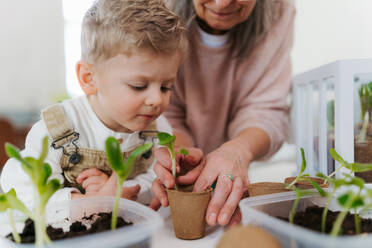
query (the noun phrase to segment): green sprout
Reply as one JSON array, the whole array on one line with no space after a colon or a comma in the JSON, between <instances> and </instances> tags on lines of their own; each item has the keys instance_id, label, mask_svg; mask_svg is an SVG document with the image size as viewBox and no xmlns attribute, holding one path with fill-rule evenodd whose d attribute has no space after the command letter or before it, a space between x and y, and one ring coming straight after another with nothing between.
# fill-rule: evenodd
<instances>
[{"instance_id":1,"label":"green sprout","mask_svg":"<svg viewBox=\"0 0 372 248\"><path fill-rule=\"evenodd\" d=\"M34 189L34 202L35 204L33 212L28 210L16 200L16 194L8 192L5 198L8 203L12 202L9 206L12 208L19 210L23 212L34 221L36 241L36 247L43 247L45 243L50 243L51 241L46 232L45 211L45 206L50 198L61 186L58 179L54 179L48 180L52 173L52 169L48 163L43 163L48 153L48 137L44 137L42 144L42 150L39 158L27 157L23 158L20 154L18 148L8 143L4 146L9 157L11 157L19 161L23 170L29 175Z\"/></svg>"},{"instance_id":2,"label":"green sprout","mask_svg":"<svg viewBox=\"0 0 372 248\"><path fill-rule=\"evenodd\" d=\"M303 174L306 169L307 162L306 161L304 150L303 148L300 148L302 159L302 165L299 173L295 179L288 185L285 187L288 189L292 189L297 182L302 181L307 181L311 183L314 188L318 191L321 196L326 196L326 192L320 187L320 185L313 180L311 179L309 174Z\"/></svg>"},{"instance_id":3,"label":"green sprout","mask_svg":"<svg viewBox=\"0 0 372 248\"><path fill-rule=\"evenodd\" d=\"M176 137L176 136L163 132L159 132L157 135L159 140L159 145L163 145L163 146L167 147L168 150L171 156L172 166L172 173L175 180L176 178L176 154L178 154L174 152L174 145ZM179 153L180 153L184 155L188 155L188 151L186 149L182 148ZM175 189L177 189L177 186L175 182Z\"/></svg>"},{"instance_id":4,"label":"green sprout","mask_svg":"<svg viewBox=\"0 0 372 248\"><path fill-rule=\"evenodd\" d=\"M353 185L359 187L358 193L354 193L353 191L349 191L341 195L337 198L339 205L343 207L343 209L338 215L333 225L331 232L331 236L336 236L340 233L342 224L347 214L351 209L355 210L354 218L356 233L359 234L360 232L360 220L358 214L356 213L356 209L364 205L364 198L361 194L364 187L364 180L360 178L355 177L345 174L345 177L350 180L342 180L342 185L347 186Z\"/></svg>"},{"instance_id":5,"label":"green sprout","mask_svg":"<svg viewBox=\"0 0 372 248\"><path fill-rule=\"evenodd\" d=\"M304 150L302 147L300 150L301 151L302 159L302 165L299 173L295 179L290 184L285 187L288 189L292 189L296 194L296 198L292 206L290 213L289 219L291 224L295 223L294 222L294 217L301 197L307 195L312 194L313 192L309 190L300 190L299 188L295 187L296 183L300 181L309 181L318 192L323 197L327 195L327 194L315 181L311 179L309 174L303 174L306 169L306 160Z\"/></svg>"},{"instance_id":6,"label":"green sprout","mask_svg":"<svg viewBox=\"0 0 372 248\"><path fill-rule=\"evenodd\" d=\"M16 232L15 224L13 216L13 210L17 210L24 213L28 216L33 218L33 215L24 205L17 197L15 190L12 188L11 190L6 193L0 195L0 212L4 212L6 211L8 212L9 220L11 225L13 237L16 242L19 243L21 242L21 239L17 231Z\"/></svg>"},{"instance_id":7,"label":"green sprout","mask_svg":"<svg viewBox=\"0 0 372 248\"><path fill-rule=\"evenodd\" d=\"M113 137L108 137L105 144L106 149L106 153L108 160L109 164L115 173L117 178L117 187L115 201L113 211L112 213L111 230L115 230L117 223L117 216L119 200L122 192L122 184L128 177L132 171L134 167L134 163L136 158L147 152L153 146L152 142L144 144L134 150L130 155L125 163L124 162L123 154L120 149L120 145L117 139Z\"/></svg>"},{"instance_id":8,"label":"green sprout","mask_svg":"<svg viewBox=\"0 0 372 248\"><path fill-rule=\"evenodd\" d=\"M358 138L358 142L362 142L365 141L365 140L367 133L368 122L372 122L372 81L367 84L361 86L358 91L360 103L361 112L361 116L360 118L363 122L362 128Z\"/></svg>"}]
</instances>

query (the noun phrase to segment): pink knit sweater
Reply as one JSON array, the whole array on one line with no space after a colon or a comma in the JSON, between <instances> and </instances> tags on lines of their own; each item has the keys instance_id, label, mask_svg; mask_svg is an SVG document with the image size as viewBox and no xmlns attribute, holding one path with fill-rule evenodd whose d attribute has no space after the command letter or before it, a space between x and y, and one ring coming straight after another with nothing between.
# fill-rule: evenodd
<instances>
[{"instance_id":1,"label":"pink knit sweater","mask_svg":"<svg viewBox=\"0 0 372 248\"><path fill-rule=\"evenodd\" d=\"M255 127L264 130L270 138L270 150L263 158L267 158L280 148L288 133L288 127L286 98L290 88L291 76L291 68L290 53L293 41L293 32L295 9L292 4L287 4L281 17L272 27L264 39L255 46L253 51L247 58L242 61L229 57L229 44L219 48L206 47L201 41L196 31L192 32L192 50L189 58L180 69L178 79L172 95L170 104L165 114L173 128L190 136L194 142L195 146L201 148L205 154L215 149L225 142L235 137L246 128Z\"/></svg>"}]
</instances>

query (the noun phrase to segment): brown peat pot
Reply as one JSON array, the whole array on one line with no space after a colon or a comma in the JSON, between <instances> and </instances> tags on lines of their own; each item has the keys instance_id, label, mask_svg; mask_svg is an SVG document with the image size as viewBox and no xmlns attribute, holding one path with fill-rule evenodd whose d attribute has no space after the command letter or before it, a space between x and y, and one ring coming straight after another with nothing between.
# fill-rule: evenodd
<instances>
[{"instance_id":1,"label":"brown peat pot","mask_svg":"<svg viewBox=\"0 0 372 248\"><path fill-rule=\"evenodd\" d=\"M192 186L187 189L183 188L179 188L178 190L170 189L166 189L167 193L170 207L172 220L175 234L177 238L184 239L198 239L204 237L206 224L205 219L206 210L211 197L211 193L212 189L209 189L203 192L191 192Z\"/></svg>"},{"instance_id":2,"label":"brown peat pot","mask_svg":"<svg viewBox=\"0 0 372 248\"><path fill-rule=\"evenodd\" d=\"M285 188L285 184L284 183L272 182L260 182L258 183L249 184L248 187L249 197L263 195L268 194L279 193L283 192L292 191L290 190Z\"/></svg>"},{"instance_id":3,"label":"brown peat pot","mask_svg":"<svg viewBox=\"0 0 372 248\"><path fill-rule=\"evenodd\" d=\"M313 186L310 181L303 180L296 183L295 186L301 189L312 189L313 187ZM327 188L328 187L328 183L325 184L323 179L319 178L311 177L307 177L310 179L316 182L319 186L323 188ZM288 177L286 178L285 179L285 183L288 184L292 183L295 178L297 177Z\"/></svg>"}]
</instances>

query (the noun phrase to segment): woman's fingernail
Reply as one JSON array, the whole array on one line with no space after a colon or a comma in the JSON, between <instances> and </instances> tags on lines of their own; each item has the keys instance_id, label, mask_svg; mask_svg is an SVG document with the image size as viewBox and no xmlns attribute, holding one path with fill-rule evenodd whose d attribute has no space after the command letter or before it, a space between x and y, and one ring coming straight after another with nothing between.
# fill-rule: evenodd
<instances>
[{"instance_id":1,"label":"woman's fingernail","mask_svg":"<svg viewBox=\"0 0 372 248\"><path fill-rule=\"evenodd\" d=\"M211 213L208 218L208 222L210 225L214 225L216 222L216 213Z\"/></svg>"},{"instance_id":2,"label":"woman's fingernail","mask_svg":"<svg viewBox=\"0 0 372 248\"><path fill-rule=\"evenodd\" d=\"M166 187L166 188L170 188L170 181L166 180L164 183Z\"/></svg>"},{"instance_id":3,"label":"woman's fingernail","mask_svg":"<svg viewBox=\"0 0 372 248\"><path fill-rule=\"evenodd\" d=\"M162 198L161 200L161 204L164 208L166 204L166 199Z\"/></svg>"},{"instance_id":4,"label":"woman's fingernail","mask_svg":"<svg viewBox=\"0 0 372 248\"><path fill-rule=\"evenodd\" d=\"M220 224L222 224L223 225L227 223L227 221L228 215L225 213L221 215L223 216L220 217L220 222L219 220Z\"/></svg>"}]
</instances>

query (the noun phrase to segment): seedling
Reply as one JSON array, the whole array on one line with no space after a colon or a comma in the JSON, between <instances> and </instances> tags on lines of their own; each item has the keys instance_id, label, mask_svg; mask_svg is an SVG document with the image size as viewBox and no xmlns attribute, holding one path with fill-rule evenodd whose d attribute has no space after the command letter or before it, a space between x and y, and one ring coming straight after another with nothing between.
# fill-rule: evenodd
<instances>
[{"instance_id":1,"label":"seedling","mask_svg":"<svg viewBox=\"0 0 372 248\"><path fill-rule=\"evenodd\" d=\"M337 190L342 186L347 186L354 185L363 190L364 185L364 181L357 177L352 177L351 174L357 172L363 172L367 171L372 170L372 164L350 163L346 161L331 147L330 153L334 160L339 162L340 166L332 173L328 176L326 176L321 173L317 173L317 176L325 180L325 181L329 181L332 185L332 191L328 198L326 205L323 210L321 227L323 232L325 232L326 219L330 203L334 197ZM351 203L343 200L339 200L340 205L344 207L344 209L348 209L352 208L356 209L358 202L364 198L360 198L360 194L356 197L353 192L345 194L348 195L342 197L352 197L350 199ZM345 168L349 169L349 173L343 173L345 179L334 179L333 177L341 168ZM339 216L339 222L335 222L336 230L334 235L337 235L340 229L340 226L348 211ZM359 224L359 218L357 214L355 214L355 223L357 233L360 229ZM355 197L354 202L353 202L352 198Z\"/></svg>"},{"instance_id":2,"label":"seedling","mask_svg":"<svg viewBox=\"0 0 372 248\"><path fill-rule=\"evenodd\" d=\"M366 136L367 132L368 122L372 122L372 81L367 84L361 86L358 92L359 94L360 105L361 111L361 117L360 117L363 123L361 131L358 138L358 141L361 142L365 141Z\"/></svg>"},{"instance_id":3,"label":"seedling","mask_svg":"<svg viewBox=\"0 0 372 248\"><path fill-rule=\"evenodd\" d=\"M341 195L337 198L339 205L343 207L343 209L338 215L332 229L331 234L333 236L337 236L340 232L342 224L347 214L351 209L355 210L354 216L355 220L355 228L357 233L360 234L360 222L358 214L356 213L356 209L364 205L364 198L361 194L364 187L364 181L360 178L350 176L346 174L345 176L351 180L347 181L345 179L343 185L348 186L353 185L358 187L359 189L357 193L352 192L354 191L349 191Z\"/></svg>"},{"instance_id":4,"label":"seedling","mask_svg":"<svg viewBox=\"0 0 372 248\"><path fill-rule=\"evenodd\" d=\"M171 156L172 166L172 173L175 180L176 178L176 154L174 151L174 145L176 137L176 136L163 132L159 132L157 135L159 140L159 145L163 145L163 146L167 147L168 150ZM188 151L186 149L182 148L179 153L186 155L188 155ZM177 191L177 186L175 182L175 188Z\"/></svg>"},{"instance_id":5,"label":"seedling","mask_svg":"<svg viewBox=\"0 0 372 248\"><path fill-rule=\"evenodd\" d=\"M334 160L339 162L340 166L332 173L328 176L326 180L328 180L328 178L332 178L337 172L341 170L341 168L345 168L349 169L350 173L349 174L357 172L363 172L372 170L372 164L356 163L349 163L342 158L336 151L335 149L331 148L329 152Z\"/></svg>"},{"instance_id":6,"label":"seedling","mask_svg":"<svg viewBox=\"0 0 372 248\"><path fill-rule=\"evenodd\" d=\"M54 179L48 180L52 173L52 169L48 163L43 163L48 153L48 137L45 137L42 142L42 150L39 158L27 157L23 158L20 154L18 148L8 143L4 146L9 157L11 157L19 161L23 170L29 175L34 189L34 211L28 211L24 206L17 203L16 195L8 192L6 199L13 203L9 206L13 208L17 206L19 207L15 208L22 211L34 221L35 228L36 244L37 247L43 247L45 243L50 243L51 241L46 233L45 212L45 207L49 199L61 186L58 179Z\"/></svg>"},{"instance_id":7,"label":"seedling","mask_svg":"<svg viewBox=\"0 0 372 248\"><path fill-rule=\"evenodd\" d=\"M125 163L124 162L123 154L120 149L120 145L117 139L113 137L108 137L105 144L106 148L106 153L108 160L109 164L115 173L117 178L117 187L115 201L113 211L112 213L111 230L115 230L117 223L117 216L119 200L121 196L122 190L122 185L124 181L125 181L132 171L134 166L135 159L148 151L153 146L152 142L144 144L134 150L130 155Z\"/></svg>"},{"instance_id":8,"label":"seedling","mask_svg":"<svg viewBox=\"0 0 372 248\"><path fill-rule=\"evenodd\" d=\"M303 174L306 169L306 160L304 150L302 147L300 150L301 151L302 159L302 165L299 173L297 177L293 180L291 184L287 185L286 189L291 189L295 191L296 195L296 198L292 206L292 207L289 218L291 224L295 223L294 222L294 218L299 201L301 197L310 194L314 193L313 192L309 190L299 190L301 189L295 187L296 183L300 181L309 181L318 192L323 197L327 195L327 193L313 180L309 178L310 174Z\"/></svg>"},{"instance_id":9,"label":"seedling","mask_svg":"<svg viewBox=\"0 0 372 248\"><path fill-rule=\"evenodd\" d=\"M15 224L13 216L13 210L17 210L21 212L22 212L28 216L33 218L33 215L24 205L17 197L16 193L14 189L12 189L6 193L0 195L0 212L3 212L7 211L8 212L9 220L11 225L13 237L16 242L19 243L21 242L21 239L17 231L16 232Z\"/></svg>"}]
</instances>

